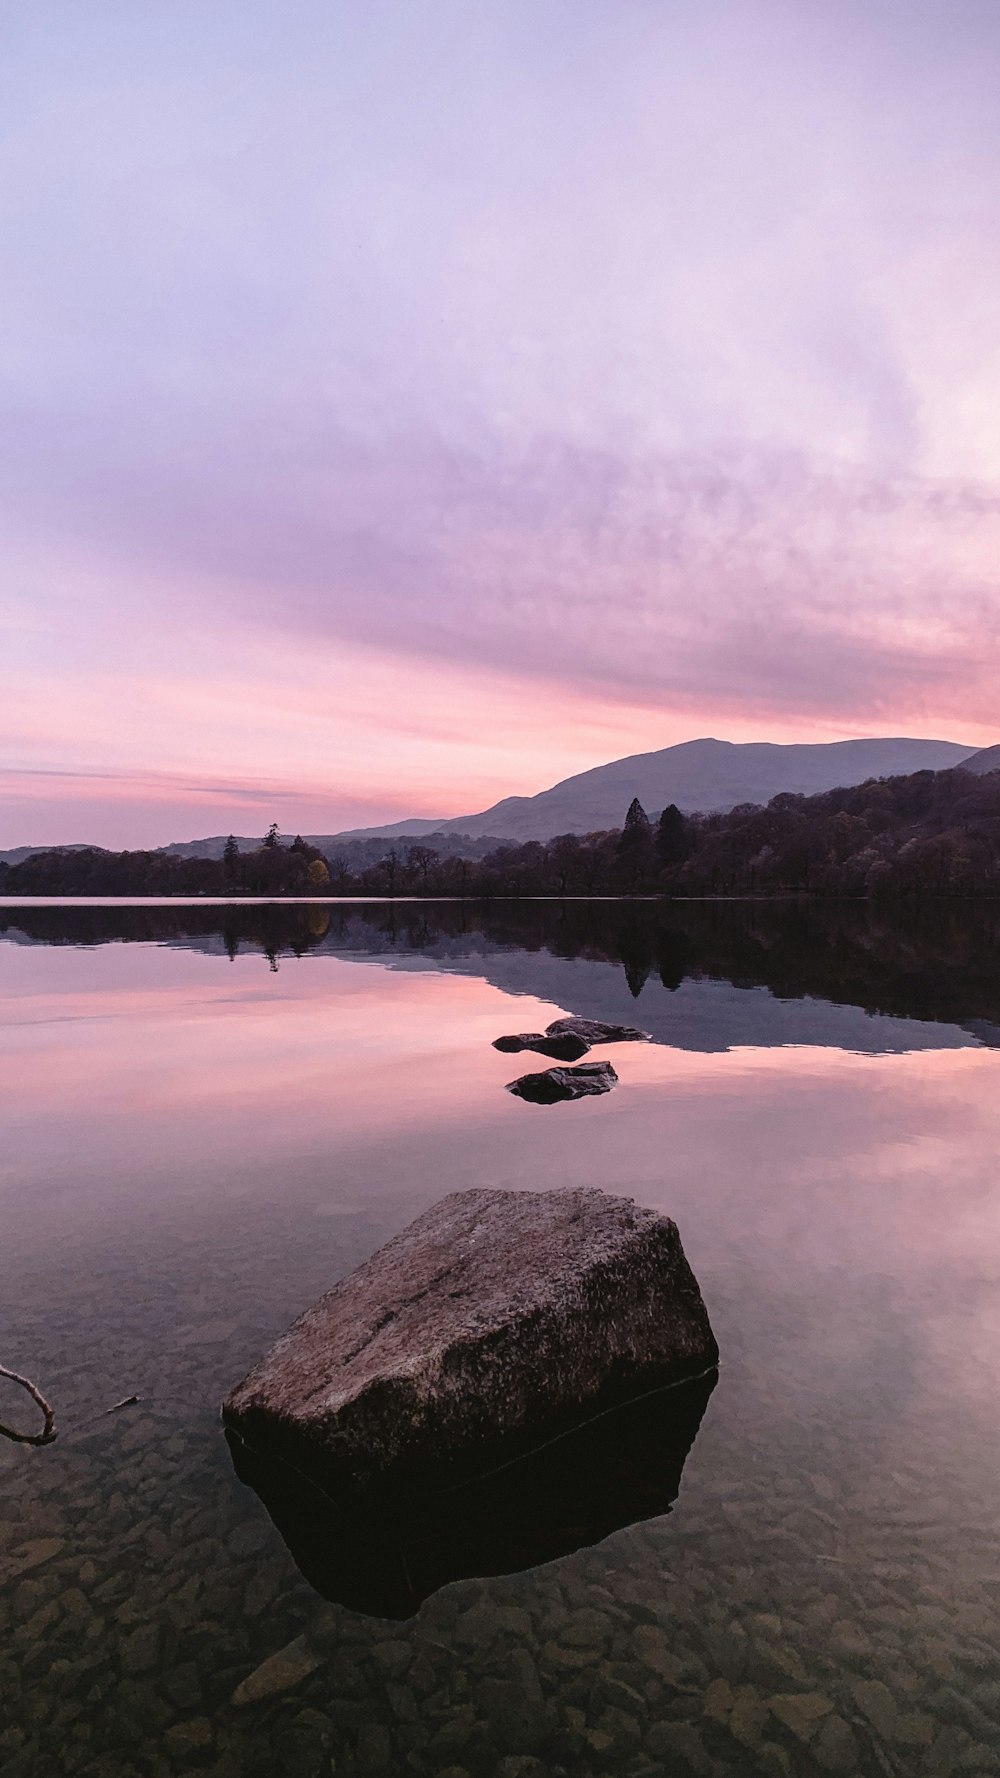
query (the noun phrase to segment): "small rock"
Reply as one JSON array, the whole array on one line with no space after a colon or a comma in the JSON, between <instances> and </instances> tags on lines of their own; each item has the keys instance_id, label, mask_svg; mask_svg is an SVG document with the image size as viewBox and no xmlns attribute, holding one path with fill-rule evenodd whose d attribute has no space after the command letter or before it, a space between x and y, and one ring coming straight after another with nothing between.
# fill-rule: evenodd
<instances>
[{"instance_id":1,"label":"small rock","mask_svg":"<svg viewBox=\"0 0 1000 1778\"><path fill-rule=\"evenodd\" d=\"M676 1687L682 1687L689 1678L689 1670L684 1660L673 1653L666 1635L662 1630L650 1625L638 1625L632 1634L631 1641L636 1657L652 1673Z\"/></svg>"},{"instance_id":2,"label":"small rock","mask_svg":"<svg viewBox=\"0 0 1000 1778\"><path fill-rule=\"evenodd\" d=\"M786 1749L773 1742L764 1742L756 1754L756 1769L763 1774L765 1778L788 1778L792 1771L792 1762Z\"/></svg>"},{"instance_id":3,"label":"small rock","mask_svg":"<svg viewBox=\"0 0 1000 1778\"><path fill-rule=\"evenodd\" d=\"M165 1741L168 1752L188 1759L210 1752L214 1743L214 1735L211 1722L203 1717L173 1724L166 1730Z\"/></svg>"},{"instance_id":4,"label":"small rock","mask_svg":"<svg viewBox=\"0 0 1000 1778\"><path fill-rule=\"evenodd\" d=\"M397 1677L408 1665L413 1652L410 1644L401 1640L388 1640L374 1645L371 1651L372 1660L386 1673Z\"/></svg>"},{"instance_id":5,"label":"small rock","mask_svg":"<svg viewBox=\"0 0 1000 1778\"><path fill-rule=\"evenodd\" d=\"M708 1755L695 1728L687 1723L657 1722L646 1735L645 1749L654 1759L662 1761L670 1771L678 1760L685 1763L696 1774L711 1774L714 1769L714 1763Z\"/></svg>"},{"instance_id":6,"label":"small rock","mask_svg":"<svg viewBox=\"0 0 1000 1778\"><path fill-rule=\"evenodd\" d=\"M455 1627L455 1635L459 1641L477 1646L489 1644L502 1636L525 1638L531 1636L532 1626L530 1615L521 1608L496 1604L488 1598L477 1602L460 1616Z\"/></svg>"},{"instance_id":7,"label":"small rock","mask_svg":"<svg viewBox=\"0 0 1000 1778\"><path fill-rule=\"evenodd\" d=\"M163 1688L179 1709L193 1709L201 1700L201 1685L198 1667L192 1662L188 1662L165 1672L163 1679Z\"/></svg>"},{"instance_id":8,"label":"small rock","mask_svg":"<svg viewBox=\"0 0 1000 1778\"><path fill-rule=\"evenodd\" d=\"M817 1731L823 1718L833 1710L832 1701L818 1693L794 1693L772 1696L768 1701L770 1710L798 1740L804 1744L809 1742Z\"/></svg>"},{"instance_id":9,"label":"small rock","mask_svg":"<svg viewBox=\"0 0 1000 1778\"><path fill-rule=\"evenodd\" d=\"M755 1693L751 1687L741 1687L732 1708L728 1724L729 1732L740 1744L749 1748L755 1748L760 1745L769 1710L768 1704Z\"/></svg>"},{"instance_id":10,"label":"small rock","mask_svg":"<svg viewBox=\"0 0 1000 1778\"><path fill-rule=\"evenodd\" d=\"M905 1746L918 1748L931 1746L934 1738L935 1726L932 1718L922 1711L897 1715L892 1740Z\"/></svg>"},{"instance_id":11,"label":"small rock","mask_svg":"<svg viewBox=\"0 0 1000 1778\"><path fill-rule=\"evenodd\" d=\"M833 1773L854 1774L859 1770L859 1757L856 1739L848 1724L839 1715L828 1715L822 1723L812 1746L812 1755L823 1770Z\"/></svg>"},{"instance_id":12,"label":"small rock","mask_svg":"<svg viewBox=\"0 0 1000 1778\"><path fill-rule=\"evenodd\" d=\"M249 1705L290 1690L319 1668L323 1659L309 1645L304 1637L300 1636L261 1663L236 1689L232 1697L233 1706Z\"/></svg>"},{"instance_id":13,"label":"small rock","mask_svg":"<svg viewBox=\"0 0 1000 1778\"><path fill-rule=\"evenodd\" d=\"M585 1648L581 1649L564 1646L550 1641L541 1650L542 1658L545 1663L567 1672L581 1670L593 1664L599 1651Z\"/></svg>"},{"instance_id":14,"label":"small rock","mask_svg":"<svg viewBox=\"0 0 1000 1778\"><path fill-rule=\"evenodd\" d=\"M703 1703L703 1714L722 1724L726 1721L733 1705L733 1694L730 1684L723 1678L717 1678L709 1684L705 1691Z\"/></svg>"},{"instance_id":15,"label":"small rock","mask_svg":"<svg viewBox=\"0 0 1000 1778\"><path fill-rule=\"evenodd\" d=\"M228 1545L230 1553L237 1558L247 1558L262 1552L269 1544L274 1542L273 1530L270 1526L257 1522L252 1522L239 1526L230 1536Z\"/></svg>"},{"instance_id":16,"label":"small rock","mask_svg":"<svg viewBox=\"0 0 1000 1778\"><path fill-rule=\"evenodd\" d=\"M618 1081L618 1076L609 1062L600 1061L581 1064L575 1067L559 1067L527 1074L507 1084L507 1091L531 1103L550 1104L575 1100L588 1096L601 1095L611 1091Z\"/></svg>"},{"instance_id":17,"label":"small rock","mask_svg":"<svg viewBox=\"0 0 1000 1778\"><path fill-rule=\"evenodd\" d=\"M852 1690L857 1706L883 1739L891 1739L894 1733L898 1711L893 1695L882 1682L873 1680L860 1680L853 1683Z\"/></svg>"},{"instance_id":18,"label":"small rock","mask_svg":"<svg viewBox=\"0 0 1000 1778\"><path fill-rule=\"evenodd\" d=\"M64 1540L56 1538L49 1538L36 1540L22 1545L4 1564L0 1572L4 1581L8 1582L24 1574L50 1560L61 1552L64 1547Z\"/></svg>"},{"instance_id":19,"label":"small rock","mask_svg":"<svg viewBox=\"0 0 1000 1778\"><path fill-rule=\"evenodd\" d=\"M122 1648L122 1668L128 1675L137 1675L150 1671L158 1664L160 1644L160 1625L155 1622L140 1625L125 1641Z\"/></svg>"},{"instance_id":20,"label":"small rock","mask_svg":"<svg viewBox=\"0 0 1000 1778\"><path fill-rule=\"evenodd\" d=\"M358 1771L363 1774L378 1774L392 1770L392 1746L390 1734L384 1724L368 1723L362 1727L359 1735L356 1758Z\"/></svg>"},{"instance_id":21,"label":"small rock","mask_svg":"<svg viewBox=\"0 0 1000 1778\"><path fill-rule=\"evenodd\" d=\"M571 1033L549 1036L539 1033L525 1033L500 1037L493 1042L493 1047L504 1053L514 1053L525 1050L530 1050L561 1061L572 1062L587 1054L591 1046L586 1040Z\"/></svg>"},{"instance_id":22,"label":"small rock","mask_svg":"<svg viewBox=\"0 0 1000 1778\"><path fill-rule=\"evenodd\" d=\"M578 1037L591 1045L631 1041L652 1042L651 1034L634 1027L572 1016L553 1021L546 1029L546 1037L564 1036L568 1034Z\"/></svg>"},{"instance_id":23,"label":"small rock","mask_svg":"<svg viewBox=\"0 0 1000 1778\"><path fill-rule=\"evenodd\" d=\"M582 1609L573 1612L562 1629L559 1639L566 1646L579 1648L602 1647L609 1639L612 1627L611 1621L605 1614L596 1610Z\"/></svg>"}]
</instances>

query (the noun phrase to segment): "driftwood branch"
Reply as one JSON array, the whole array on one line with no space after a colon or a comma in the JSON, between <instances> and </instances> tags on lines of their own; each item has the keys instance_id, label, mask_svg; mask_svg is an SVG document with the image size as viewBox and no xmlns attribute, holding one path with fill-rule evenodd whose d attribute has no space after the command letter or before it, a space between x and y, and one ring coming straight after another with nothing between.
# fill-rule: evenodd
<instances>
[{"instance_id":1,"label":"driftwood branch","mask_svg":"<svg viewBox=\"0 0 1000 1778\"><path fill-rule=\"evenodd\" d=\"M39 1433L31 1434L19 1432L0 1421L0 1434L13 1441L33 1446L41 1446L52 1442L56 1437L54 1409L34 1383L27 1378L0 1364L0 1376L9 1380L23 1388L42 1411L44 1418L43 1430Z\"/></svg>"}]
</instances>

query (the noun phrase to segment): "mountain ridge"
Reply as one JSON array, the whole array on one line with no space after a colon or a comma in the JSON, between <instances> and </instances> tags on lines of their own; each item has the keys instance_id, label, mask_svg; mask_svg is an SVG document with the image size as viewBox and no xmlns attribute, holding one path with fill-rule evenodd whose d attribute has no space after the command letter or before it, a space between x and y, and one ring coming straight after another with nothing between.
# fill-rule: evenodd
<instances>
[{"instance_id":1,"label":"mountain ridge","mask_svg":"<svg viewBox=\"0 0 1000 1778\"><path fill-rule=\"evenodd\" d=\"M608 762L564 779L533 796L510 796L477 813L456 817L408 819L370 827L303 836L324 854L348 844L435 839L452 850L461 839L474 843L477 854L489 842L548 840L557 834L605 831L619 826L634 795L653 817L671 801L687 813L724 811L744 803L765 804L781 792L806 795L861 783L870 778L898 776L921 770L941 770L960 765L978 774L1000 769L1000 745L978 749L946 740L879 736L824 743L730 742L707 736ZM147 849L182 858L220 858L225 834ZM84 850L79 844L66 848L18 847L0 854L1 862L14 863L44 850ZM241 851L260 845L259 836L237 836Z\"/></svg>"},{"instance_id":2,"label":"mountain ridge","mask_svg":"<svg viewBox=\"0 0 1000 1778\"><path fill-rule=\"evenodd\" d=\"M548 839L561 832L589 833L619 826L634 795L653 816L672 801L686 813L723 811L744 802L765 803L781 791L806 795L862 782L869 777L904 775L920 769L942 770L963 763L980 750L949 741L904 737L875 737L823 743L730 742L704 737L606 763L563 780L532 797L507 797L480 813L437 821L417 820L351 830L332 836L341 842L381 838L421 838L432 832L477 837L488 834L511 840Z\"/></svg>"}]
</instances>

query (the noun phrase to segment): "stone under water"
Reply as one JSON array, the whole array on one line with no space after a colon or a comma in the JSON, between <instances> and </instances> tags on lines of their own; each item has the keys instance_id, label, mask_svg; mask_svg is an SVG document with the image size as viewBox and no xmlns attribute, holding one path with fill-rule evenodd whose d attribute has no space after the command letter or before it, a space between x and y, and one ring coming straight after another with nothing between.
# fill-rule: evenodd
<instances>
[{"instance_id":1,"label":"stone under water","mask_svg":"<svg viewBox=\"0 0 1000 1778\"><path fill-rule=\"evenodd\" d=\"M705 1374L719 1355L705 1306L673 1221L628 1200L592 1188L546 1193L470 1190L445 1197L332 1289L298 1320L232 1392L222 1407L225 1425L253 1453L288 1465L343 1504L415 1501L486 1475L604 1412L651 1391Z\"/></svg>"}]
</instances>

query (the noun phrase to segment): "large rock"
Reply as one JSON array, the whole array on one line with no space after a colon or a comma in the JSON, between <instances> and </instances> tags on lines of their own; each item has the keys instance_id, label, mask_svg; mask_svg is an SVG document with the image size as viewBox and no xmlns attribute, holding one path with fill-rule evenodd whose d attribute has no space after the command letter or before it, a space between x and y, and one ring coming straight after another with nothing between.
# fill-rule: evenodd
<instances>
[{"instance_id":1,"label":"large rock","mask_svg":"<svg viewBox=\"0 0 1000 1778\"><path fill-rule=\"evenodd\" d=\"M599 1413L657 1387L700 1375L717 1363L718 1351L705 1307L673 1222L629 1200L581 1189L545 1194L473 1190L446 1197L383 1247L307 1311L233 1391L222 1408L226 1424L251 1450L286 1462L341 1501L427 1495L508 1462Z\"/></svg>"},{"instance_id":2,"label":"large rock","mask_svg":"<svg viewBox=\"0 0 1000 1778\"><path fill-rule=\"evenodd\" d=\"M610 1092L618 1081L618 1075L608 1061L587 1062L574 1067L558 1067L528 1073L506 1084L509 1092L532 1103L551 1104Z\"/></svg>"},{"instance_id":3,"label":"large rock","mask_svg":"<svg viewBox=\"0 0 1000 1778\"><path fill-rule=\"evenodd\" d=\"M714 1368L702 1376L646 1394L590 1419L488 1474L427 1497L401 1488L393 1499L380 1492L372 1506L335 1502L287 1463L252 1450L231 1431L227 1434L237 1475L257 1492L303 1575L317 1592L352 1609L384 1617L408 1618L430 1594L454 1580L522 1570L567 1555L637 1521L668 1513L679 1491L682 1470L718 1375ZM287 1659L295 1645L244 1682L234 1703L250 1700L297 1681Z\"/></svg>"}]
</instances>

